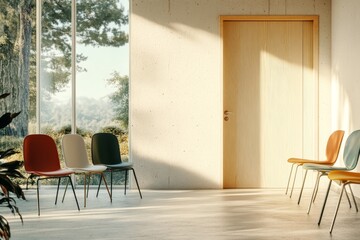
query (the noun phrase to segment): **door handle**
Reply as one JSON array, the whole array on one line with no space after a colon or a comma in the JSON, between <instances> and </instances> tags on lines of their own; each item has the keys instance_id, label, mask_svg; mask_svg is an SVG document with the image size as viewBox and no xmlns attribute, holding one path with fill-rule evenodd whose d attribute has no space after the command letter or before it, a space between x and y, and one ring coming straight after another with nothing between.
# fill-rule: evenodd
<instances>
[{"instance_id":1,"label":"door handle","mask_svg":"<svg viewBox=\"0 0 360 240\"><path fill-rule=\"evenodd\" d=\"M225 110L224 113L225 116L227 116L231 114L232 114L232 112L227 110Z\"/></svg>"},{"instance_id":2,"label":"door handle","mask_svg":"<svg viewBox=\"0 0 360 240\"><path fill-rule=\"evenodd\" d=\"M229 120L229 115L233 113L232 112L227 110L224 111L224 117L225 115L224 120L227 121Z\"/></svg>"}]
</instances>

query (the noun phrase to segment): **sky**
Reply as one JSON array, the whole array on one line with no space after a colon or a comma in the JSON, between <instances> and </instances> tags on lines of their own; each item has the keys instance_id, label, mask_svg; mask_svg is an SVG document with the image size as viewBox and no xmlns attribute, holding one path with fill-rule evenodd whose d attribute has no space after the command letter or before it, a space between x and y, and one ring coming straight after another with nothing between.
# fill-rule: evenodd
<instances>
[{"instance_id":1,"label":"sky","mask_svg":"<svg viewBox=\"0 0 360 240\"><path fill-rule=\"evenodd\" d=\"M78 73L76 77L76 84L77 88L76 97L89 97L97 99L103 98L113 92L113 87L107 84L106 79L109 79L114 71L118 72L122 75L129 75L129 43L121 47L97 47L77 45L77 53L82 53L89 58L85 61L81 62L80 66L87 69L87 72ZM69 84L63 92L57 93L53 99L60 102L69 100L71 89ZM129 0L119 0L124 7L127 13L129 10ZM128 33L130 28L127 25L123 30Z\"/></svg>"}]
</instances>

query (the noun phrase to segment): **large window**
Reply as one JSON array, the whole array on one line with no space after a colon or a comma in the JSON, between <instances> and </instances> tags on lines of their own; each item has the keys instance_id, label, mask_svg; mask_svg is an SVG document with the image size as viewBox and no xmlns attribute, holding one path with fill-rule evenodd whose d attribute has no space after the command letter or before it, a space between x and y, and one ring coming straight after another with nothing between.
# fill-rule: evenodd
<instances>
[{"instance_id":1,"label":"large window","mask_svg":"<svg viewBox=\"0 0 360 240\"><path fill-rule=\"evenodd\" d=\"M40 132L53 131L71 131L71 127L76 127L79 134L91 134L108 128L119 128L119 131L127 131L127 106L128 65L128 2L123 0L108 0L104 1L88 0L61 0L42 0L41 21L41 64L40 87Z\"/></svg>"},{"instance_id":2,"label":"large window","mask_svg":"<svg viewBox=\"0 0 360 240\"><path fill-rule=\"evenodd\" d=\"M44 0L22 1L0 0L0 87L5 92L15 90L11 99L7 102L0 102L2 109L6 110L10 107L22 112L8 129L4 129L2 133L11 136L19 136L18 147L21 147L21 138L30 133L43 133L51 135L59 144L63 134L70 133L77 133L82 135L89 145L92 134L102 131L112 132L118 136L121 146L123 157L126 161L128 152L128 71L129 67L128 36L128 14L129 4L128 0ZM17 103L10 106L10 101Z\"/></svg>"}]
</instances>

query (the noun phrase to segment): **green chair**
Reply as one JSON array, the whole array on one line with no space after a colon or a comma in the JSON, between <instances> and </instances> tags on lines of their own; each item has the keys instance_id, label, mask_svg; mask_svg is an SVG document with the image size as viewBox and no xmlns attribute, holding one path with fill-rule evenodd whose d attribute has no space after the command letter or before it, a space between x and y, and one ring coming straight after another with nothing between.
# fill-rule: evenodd
<instances>
[{"instance_id":1,"label":"green chair","mask_svg":"<svg viewBox=\"0 0 360 240\"><path fill-rule=\"evenodd\" d=\"M129 170L131 170L133 173L138 190L141 199L142 195L140 189L135 171L131 162L123 162L121 159L119 144L118 140L116 136L110 133L97 133L93 135L91 144L92 160L94 165L102 164L108 167L106 171L110 172L111 180L110 184L111 188L110 187L111 202L112 200L113 172L125 171L125 196L126 194L126 188ZM101 177L100 179L99 185L97 193L98 194L101 182Z\"/></svg>"}]
</instances>

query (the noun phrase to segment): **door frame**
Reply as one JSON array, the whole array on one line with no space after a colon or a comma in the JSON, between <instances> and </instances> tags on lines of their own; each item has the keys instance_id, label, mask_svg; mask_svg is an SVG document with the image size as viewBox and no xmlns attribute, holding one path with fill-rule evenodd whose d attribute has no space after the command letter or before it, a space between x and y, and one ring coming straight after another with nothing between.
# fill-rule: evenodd
<instances>
[{"instance_id":1,"label":"door frame","mask_svg":"<svg viewBox=\"0 0 360 240\"><path fill-rule=\"evenodd\" d=\"M265 21L269 22L274 21L308 21L312 22L313 29L313 78L316 82L314 88L315 86L315 102L314 106L315 110L314 117L315 128L314 141L316 145L315 148L315 157L319 158L319 15L289 15L275 16L267 15L269 16L261 15L222 15L219 17L220 25L220 50L221 48L220 72L222 81L221 88L222 86L221 93L222 108L221 117L221 140L222 144L221 149L221 177L221 185L224 189L224 129L224 116L223 114L225 110L224 105L224 74L223 70L224 66L223 50L224 36L224 23L228 22L253 21Z\"/></svg>"}]
</instances>

